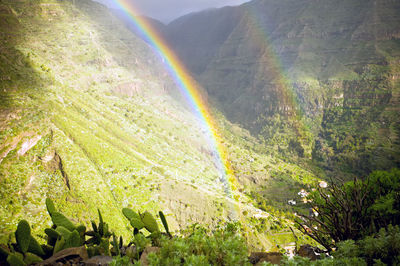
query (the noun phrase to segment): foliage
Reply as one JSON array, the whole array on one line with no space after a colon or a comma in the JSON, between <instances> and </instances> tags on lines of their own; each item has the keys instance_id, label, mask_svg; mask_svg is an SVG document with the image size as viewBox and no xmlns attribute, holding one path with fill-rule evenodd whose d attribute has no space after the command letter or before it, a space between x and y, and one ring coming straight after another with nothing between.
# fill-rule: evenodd
<instances>
[{"instance_id":1,"label":"foliage","mask_svg":"<svg viewBox=\"0 0 400 266\"><path fill-rule=\"evenodd\" d=\"M112 266L122 266L131 265L130 258L127 256L115 256L109 265Z\"/></svg>"},{"instance_id":2,"label":"foliage","mask_svg":"<svg viewBox=\"0 0 400 266\"><path fill-rule=\"evenodd\" d=\"M143 213L138 213L128 208L124 208L122 211L125 217L129 220L131 225L134 229L133 233L134 237L133 242L136 248L136 254L133 254L132 258L136 259L140 259L140 253L144 251L146 247L155 246L160 246L162 234L159 229L158 224L156 220L152 214L147 211ZM167 222L164 215L160 210L159 214L166 231L166 235L170 238L172 237L169 231ZM144 228L150 233L147 237L142 230Z\"/></svg>"},{"instance_id":3,"label":"foliage","mask_svg":"<svg viewBox=\"0 0 400 266\"><path fill-rule=\"evenodd\" d=\"M282 262L281 265L286 266L365 266L367 265L365 261L360 258L338 258L340 259L332 258L325 258L321 260L312 261L308 258L301 257L297 256L296 256L292 259L285 258ZM263 264L266 265L272 265L270 264Z\"/></svg>"},{"instance_id":4,"label":"foliage","mask_svg":"<svg viewBox=\"0 0 400 266\"><path fill-rule=\"evenodd\" d=\"M84 244L85 238L86 227L82 225L77 226L73 224L70 220L61 213L57 211L53 202L49 197L45 200L48 213L52 219L53 225L51 228L44 229L47 236L47 248L50 254L54 254L64 249L74 247L78 247Z\"/></svg>"},{"instance_id":5,"label":"foliage","mask_svg":"<svg viewBox=\"0 0 400 266\"><path fill-rule=\"evenodd\" d=\"M146 247L155 246L161 247L158 253L151 253L148 258L151 265L168 265L172 264L199 265L248 265L246 242L239 233L239 224L230 224L212 231L196 224L186 231L184 237L172 237L164 214L160 212L161 221L167 233L161 233L156 220L149 212L137 213L130 209L124 209L123 214L129 219L139 219L143 226L135 227L133 231L134 240L125 247L121 236L118 241L115 235L109 231L108 226L104 221L100 211L98 209L99 220L98 224L92 221L92 231L86 232L85 226L76 226L67 218L56 210L54 204L50 199L46 199L47 209L54 223L52 227L45 230L47 237L48 244L40 246L30 234L30 225L23 219L19 224L15 235L18 243L9 245L8 249L0 248L2 261L6 259L10 265L25 265L38 262L65 248L79 246L86 246L89 256L102 255L115 256L111 265L120 265L137 264L141 254ZM145 228L148 232L147 236L141 230ZM49 252L45 253L42 249L43 246ZM113 237L111 245L109 239L112 235ZM135 254L131 254L134 249Z\"/></svg>"},{"instance_id":6,"label":"foliage","mask_svg":"<svg viewBox=\"0 0 400 266\"><path fill-rule=\"evenodd\" d=\"M381 171L377 171L371 174L367 179L363 181L356 179L352 182L348 182L342 185L333 184L327 188L319 188L310 194L308 198L310 206L314 212L310 215L301 215L297 222L301 230L318 242L330 251L335 247L338 242L350 239L358 240L366 236L374 234L378 232L379 228L384 228L391 224L396 225L400 224L400 169L394 169L389 172Z\"/></svg>"},{"instance_id":7,"label":"foliage","mask_svg":"<svg viewBox=\"0 0 400 266\"><path fill-rule=\"evenodd\" d=\"M357 242L357 246L360 250L359 256L364 258L370 264L379 260L380 261L388 265L398 265L400 262L400 226L393 226L389 225L387 229L381 228L379 232L376 236L368 236L361 240Z\"/></svg>"},{"instance_id":8,"label":"foliage","mask_svg":"<svg viewBox=\"0 0 400 266\"><path fill-rule=\"evenodd\" d=\"M31 234L31 228L28 222L24 220L21 220L18 225L17 229L15 232L16 243L12 244L9 244L7 249L0 248L2 256L10 265L29 265L35 263L41 262L42 258L45 254L42 248L37 241Z\"/></svg>"},{"instance_id":9,"label":"foliage","mask_svg":"<svg viewBox=\"0 0 400 266\"><path fill-rule=\"evenodd\" d=\"M161 241L161 248L159 252L150 254L149 257L150 265L248 265L247 252L247 247L245 241L238 232L239 228L237 224L229 224L225 227L212 231L198 225L194 225L189 229L184 237L177 237L170 239L164 237Z\"/></svg>"},{"instance_id":10,"label":"foliage","mask_svg":"<svg viewBox=\"0 0 400 266\"><path fill-rule=\"evenodd\" d=\"M92 227L92 231L85 232L85 236L91 236L85 243L87 245L88 249L89 256L102 255L110 255L110 251L109 246L110 242L109 240L112 235L113 234L109 231L108 224L104 222L101 213L98 209L99 222L98 226L94 221L91 221ZM114 234L113 241L116 246L114 247L118 247L119 245L116 240ZM119 253L119 249L114 249L117 254Z\"/></svg>"},{"instance_id":11,"label":"foliage","mask_svg":"<svg viewBox=\"0 0 400 266\"><path fill-rule=\"evenodd\" d=\"M147 258L150 265L250 265L248 258L248 251L245 240L239 233L242 229L239 224L234 223L212 230L196 224L183 232L184 236L171 236L165 216L160 211L160 217L167 233L161 233L156 220L149 212L137 213L130 209L123 209L124 214L129 220L139 218L143 226L139 229L135 226L133 232L134 240L125 247L121 236L118 241L114 233L110 232L98 209L99 223L92 222L93 230L86 232L85 226L76 226L64 216L59 213L51 200L47 199L46 204L54 223L52 227L45 230L47 237L47 245L41 245L33 238L29 224L24 220L19 222L15 235L16 243L10 243L7 248L0 246L0 263L6 262L12 266L17 265L28 265L38 263L61 250L69 247L86 246L89 256L102 255L114 256L111 265L140 265L140 258L142 253L146 248L151 246L161 248L155 253L150 253ZM347 240L336 243L337 250L331 252L332 257L325 257L322 253L322 259L315 261L311 261L307 258L297 257L290 259L286 258L282 261L282 265L385 265L396 265L400 263L400 227L390 225L386 228L382 228L376 233L357 240ZM380 181L384 175L374 175ZM148 231L147 236L142 232L143 228ZM264 263L260 265L272 265L269 263ZM113 236L111 243L109 239Z\"/></svg>"},{"instance_id":12,"label":"foliage","mask_svg":"<svg viewBox=\"0 0 400 266\"><path fill-rule=\"evenodd\" d=\"M297 265L301 266L312 265L346 265L350 266L357 265L355 266L372 265L398 265L400 262L400 226L389 226L387 230L383 228L374 236L368 236L358 241L348 240L337 243L337 250L332 253L332 257L323 258L323 259L315 261L311 261L307 258L295 257L292 261L287 258L283 261L282 265Z\"/></svg>"}]
</instances>

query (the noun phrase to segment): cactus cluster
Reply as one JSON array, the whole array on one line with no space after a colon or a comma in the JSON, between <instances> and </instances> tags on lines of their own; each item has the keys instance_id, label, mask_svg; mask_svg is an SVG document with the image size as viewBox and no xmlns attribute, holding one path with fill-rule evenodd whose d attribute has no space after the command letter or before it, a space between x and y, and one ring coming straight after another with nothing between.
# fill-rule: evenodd
<instances>
[{"instance_id":1,"label":"cactus cluster","mask_svg":"<svg viewBox=\"0 0 400 266\"><path fill-rule=\"evenodd\" d=\"M89 256L102 255L110 255L110 250L109 248L110 240L109 240L112 235L113 234L109 231L108 224L104 222L101 213L99 209L98 211L99 218L99 222L98 226L94 221L91 221L92 227L92 231L89 231L85 233L85 235L91 237L84 243L86 244L88 248L88 252Z\"/></svg>"},{"instance_id":2,"label":"cactus cluster","mask_svg":"<svg viewBox=\"0 0 400 266\"><path fill-rule=\"evenodd\" d=\"M16 243L9 245L8 250L4 249L0 247L0 253L4 256L6 256L6 261L11 265L28 265L42 261L41 257L45 255L43 248L31 234L31 229L29 223L25 220L21 220L19 223L15 232Z\"/></svg>"},{"instance_id":3,"label":"cactus cluster","mask_svg":"<svg viewBox=\"0 0 400 266\"><path fill-rule=\"evenodd\" d=\"M122 211L124 215L129 221L134 230L133 232L134 236L133 244L135 244L136 250L136 257L138 257L140 252L141 252L147 247L152 245L155 246L159 246L162 234L160 230L157 222L153 215L150 212L146 211L143 213L138 213L128 208L124 208ZM166 236L171 237L168 226L167 222L163 213L160 210L159 214L163 225L166 231ZM150 233L147 237L141 231L144 227Z\"/></svg>"},{"instance_id":4,"label":"cactus cluster","mask_svg":"<svg viewBox=\"0 0 400 266\"><path fill-rule=\"evenodd\" d=\"M139 231L144 228L149 232L153 234L161 233L157 222L153 215L147 211L143 213L137 213L131 209L125 207L122 211L125 217L129 220L131 225L135 230ZM171 236L166 219L165 220L165 216L160 210L159 214L163 225L168 235Z\"/></svg>"},{"instance_id":5,"label":"cactus cluster","mask_svg":"<svg viewBox=\"0 0 400 266\"><path fill-rule=\"evenodd\" d=\"M85 246L88 252L89 257L98 255L113 256L127 256L132 260L139 259L141 254L147 246L160 246L161 237L164 235L171 238L167 222L163 213L159 212L160 219L165 229L166 233L161 233L157 222L153 215L147 211L143 213L138 213L125 207L122 211L134 229L133 231L134 239L126 246L124 246L122 237L117 238L109 229L108 224L104 222L100 210L98 210L99 222L91 221L92 231L86 231L85 225L76 225L70 220L57 210L52 200L48 198L46 200L46 207L53 223L52 228L45 228L47 243L42 245L31 235L31 228L28 222L24 220L20 221L15 232L16 243L12 243L5 247L0 246L0 265L7 263L12 266L19 266L35 264L49 258L60 251L70 248ZM141 232L142 229L146 229L148 233Z\"/></svg>"},{"instance_id":6,"label":"cactus cluster","mask_svg":"<svg viewBox=\"0 0 400 266\"><path fill-rule=\"evenodd\" d=\"M64 249L74 247L78 247L83 245L85 241L85 237L86 227L83 225L76 226L67 218L61 213L57 211L52 200L47 197L46 204L47 210L50 216L53 223L53 227L45 229L45 232L47 236L47 240L48 250L52 250L53 255L54 254Z\"/></svg>"}]
</instances>

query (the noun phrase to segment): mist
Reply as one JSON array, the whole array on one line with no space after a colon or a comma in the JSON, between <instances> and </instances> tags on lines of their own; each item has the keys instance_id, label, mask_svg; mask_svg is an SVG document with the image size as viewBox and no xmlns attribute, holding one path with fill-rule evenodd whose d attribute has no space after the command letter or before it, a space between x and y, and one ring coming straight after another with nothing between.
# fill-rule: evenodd
<instances>
[{"instance_id":1,"label":"mist","mask_svg":"<svg viewBox=\"0 0 400 266\"><path fill-rule=\"evenodd\" d=\"M137 0L135 1L131 0L134 4L140 11L144 15L158 20L166 24L177 18L186 14L203 10L211 8L216 8L226 6L232 6L239 5L243 3L250 1L248 0L223 0L219 1L211 0L193 0L189 1L181 0L167 0L163 1L151 0ZM95 0L112 8L119 9L118 5L116 4L114 0Z\"/></svg>"}]
</instances>

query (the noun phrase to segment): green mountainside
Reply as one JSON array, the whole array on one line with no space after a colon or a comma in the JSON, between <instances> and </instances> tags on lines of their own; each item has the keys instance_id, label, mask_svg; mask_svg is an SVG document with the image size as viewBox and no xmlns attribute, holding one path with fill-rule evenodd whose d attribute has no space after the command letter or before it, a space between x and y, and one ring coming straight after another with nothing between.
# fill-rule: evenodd
<instances>
[{"instance_id":1,"label":"green mountainside","mask_svg":"<svg viewBox=\"0 0 400 266\"><path fill-rule=\"evenodd\" d=\"M270 249L294 241L285 212L276 211L276 207L287 208L286 201L295 197L304 184L315 182L318 178L309 167L274 155L244 129L227 121L216 109L214 114L224 135L229 157L239 182L238 190L227 196L225 181L221 179L215 160L215 152L199 120L179 97L179 91L156 53L145 43L133 34L103 6L90 0L68 1L42 0L1 0L0 5L0 189L0 241L5 243L20 219L25 219L31 224L34 235L52 225L43 204L46 197L53 199L58 209L74 222L88 224L96 215L99 208L116 235L131 236L129 225L121 213L122 208L129 207L139 211L148 210L154 214L161 210L166 214L171 230L176 232L193 223L215 226L225 221L238 219L244 223L249 244L254 248Z\"/></svg>"},{"instance_id":2,"label":"green mountainside","mask_svg":"<svg viewBox=\"0 0 400 266\"><path fill-rule=\"evenodd\" d=\"M389 0L285 0L281 1L267 0L255 0L240 6L211 10L187 15L169 24L164 31L171 45L208 92L211 98L216 99L227 118L250 129L253 135L260 136L270 149L287 155L310 158L334 177L357 174L365 175L375 169L389 169L400 164L400 122L399 117L400 73L400 2Z\"/></svg>"}]
</instances>

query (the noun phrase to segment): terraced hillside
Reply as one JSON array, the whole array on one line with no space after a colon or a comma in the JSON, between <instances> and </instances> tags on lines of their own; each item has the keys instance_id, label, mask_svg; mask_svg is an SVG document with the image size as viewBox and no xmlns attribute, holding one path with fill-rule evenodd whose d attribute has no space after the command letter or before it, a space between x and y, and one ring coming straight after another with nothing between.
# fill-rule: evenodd
<instances>
[{"instance_id":1,"label":"terraced hillside","mask_svg":"<svg viewBox=\"0 0 400 266\"><path fill-rule=\"evenodd\" d=\"M226 138L225 142L240 185L233 195L227 195L225 182L221 178L215 162L215 152L199 120L179 97L179 91L159 58L148 45L134 35L104 7L90 0L70 1L4 1L0 2L0 102L0 241L6 241L9 233L15 230L17 221L24 217L32 224L34 233L51 224L44 208L44 199L49 196L67 216L85 223L96 217L96 208L100 209L116 234L128 235L128 222L122 216L121 207L131 207L137 210L164 211L173 230L177 231L194 222L215 225L226 220L239 219L244 223L249 241L254 247L269 247L293 241L292 233L286 225L291 224L271 207L267 213L266 201L255 197L260 189L264 192L276 191L266 195L271 203L281 204L296 195L302 184L315 180L314 174L297 165L276 157L268 152L245 130L229 122L216 110L215 115Z\"/></svg>"}]
</instances>

